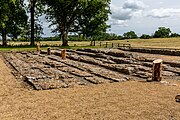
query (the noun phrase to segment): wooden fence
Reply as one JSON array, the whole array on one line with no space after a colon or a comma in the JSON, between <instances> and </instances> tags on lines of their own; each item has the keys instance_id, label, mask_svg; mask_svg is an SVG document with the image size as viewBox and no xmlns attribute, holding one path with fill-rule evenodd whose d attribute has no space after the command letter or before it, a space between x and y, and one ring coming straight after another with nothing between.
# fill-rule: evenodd
<instances>
[{"instance_id":1,"label":"wooden fence","mask_svg":"<svg viewBox=\"0 0 180 120\"><path fill-rule=\"evenodd\" d=\"M100 41L91 41L90 46L96 46L108 48L131 48L131 44L118 43L112 42L106 42L102 41L104 42Z\"/></svg>"}]
</instances>

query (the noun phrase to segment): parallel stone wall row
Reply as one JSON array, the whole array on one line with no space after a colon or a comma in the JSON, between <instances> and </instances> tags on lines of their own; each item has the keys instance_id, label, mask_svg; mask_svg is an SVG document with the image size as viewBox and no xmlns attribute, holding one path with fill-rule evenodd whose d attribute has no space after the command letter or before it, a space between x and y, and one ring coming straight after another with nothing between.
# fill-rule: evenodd
<instances>
[{"instance_id":1,"label":"parallel stone wall row","mask_svg":"<svg viewBox=\"0 0 180 120\"><path fill-rule=\"evenodd\" d=\"M156 54L171 55L176 56L180 56L180 50L172 49L160 49L146 48L134 48L130 47L132 48L119 48L119 49L135 52L147 53Z\"/></svg>"}]
</instances>

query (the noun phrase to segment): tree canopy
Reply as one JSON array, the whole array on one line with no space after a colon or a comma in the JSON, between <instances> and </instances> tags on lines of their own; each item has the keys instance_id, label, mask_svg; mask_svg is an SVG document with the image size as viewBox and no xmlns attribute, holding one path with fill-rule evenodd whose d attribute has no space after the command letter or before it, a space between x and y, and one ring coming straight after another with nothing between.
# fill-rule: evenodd
<instances>
[{"instance_id":1,"label":"tree canopy","mask_svg":"<svg viewBox=\"0 0 180 120\"><path fill-rule=\"evenodd\" d=\"M108 13L110 13L109 4L110 4L110 0L93 0L89 1L89 0L84 1L80 0L59 0L61 1L53 0L45 0L47 1L46 3L48 6L47 13L46 11L47 16L46 17L49 23L50 21L52 26L56 28L52 31L55 32L59 32L60 34L60 36L63 42L62 46L67 46L68 44L68 40L67 38L68 34L70 31L75 32L79 32L79 31L88 36L90 36L101 31L105 31L105 30L107 27L106 22L108 18ZM95 9L95 10L92 9L96 8Z\"/></svg>"},{"instance_id":2,"label":"tree canopy","mask_svg":"<svg viewBox=\"0 0 180 120\"><path fill-rule=\"evenodd\" d=\"M171 32L170 28L163 27L159 27L157 31L155 31L154 36L154 38L165 38L170 36Z\"/></svg>"},{"instance_id":3,"label":"tree canopy","mask_svg":"<svg viewBox=\"0 0 180 120\"><path fill-rule=\"evenodd\" d=\"M134 39L138 38L138 37L134 31L130 31L123 34L123 35L125 39Z\"/></svg>"},{"instance_id":4,"label":"tree canopy","mask_svg":"<svg viewBox=\"0 0 180 120\"><path fill-rule=\"evenodd\" d=\"M108 14L110 14L109 2L107 2L92 0L94 1L87 1L88 6L85 6L82 14L78 19L78 25L74 27L79 29L76 31L78 31L84 35L82 36L90 37L99 35L106 31L107 28L110 27L110 26L106 24L106 22L108 19Z\"/></svg>"},{"instance_id":5,"label":"tree canopy","mask_svg":"<svg viewBox=\"0 0 180 120\"><path fill-rule=\"evenodd\" d=\"M6 38L7 34L12 34L10 35L14 38L17 38L18 35L20 35L21 31L26 24L27 22L28 17L27 17L25 9L23 7L23 1L21 0L2 0L1 2L0 0L1 5L0 3L0 30L2 31L1 35L2 33L3 46L6 46L7 44Z\"/></svg>"}]
</instances>

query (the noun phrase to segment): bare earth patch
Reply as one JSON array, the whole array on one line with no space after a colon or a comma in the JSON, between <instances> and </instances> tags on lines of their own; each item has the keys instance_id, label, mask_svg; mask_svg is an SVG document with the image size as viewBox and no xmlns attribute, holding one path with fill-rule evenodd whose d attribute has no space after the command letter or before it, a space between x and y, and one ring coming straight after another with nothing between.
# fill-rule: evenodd
<instances>
[{"instance_id":1,"label":"bare earth patch","mask_svg":"<svg viewBox=\"0 0 180 120\"><path fill-rule=\"evenodd\" d=\"M175 97L180 91L180 84L179 79L177 74L175 77L178 80L171 80L167 75L165 80L169 83L159 83L153 82L149 83L133 74L122 76L125 78L128 76L130 78L139 78L139 81L130 80L123 82L118 82L98 84L89 84L85 86L79 85L75 86L66 81L65 83L74 87L61 88L57 89L40 91L32 90L25 88L24 89L24 85L20 79L16 79L11 73L13 71L9 69L4 62L2 55L0 58L0 86L1 84L0 91L0 120L30 120L35 119L40 120L44 119L46 120L83 119L104 119L108 120L127 119L133 119L150 120L154 119L165 120L176 120L180 119L180 103L175 102ZM173 71L167 62L168 67L164 71L169 70ZM143 61L143 57L139 56L139 61ZM166 57L166 61L169 61L168 57ZM106 68L108 71L108 66ZM73 73L69 75L76 74ZM179 62L177 59L177 63ZM97 76L101 78L103 77ZM108 78L104 78L105 80Z\"/></svg>"}]
</instances>

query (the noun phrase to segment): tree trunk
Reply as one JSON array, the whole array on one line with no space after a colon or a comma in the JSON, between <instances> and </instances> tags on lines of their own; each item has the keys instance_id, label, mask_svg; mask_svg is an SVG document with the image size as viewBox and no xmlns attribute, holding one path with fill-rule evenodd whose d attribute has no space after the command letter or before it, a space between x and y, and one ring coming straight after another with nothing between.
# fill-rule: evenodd
<instances>
[{"instance_id":1,"label":"tree trunk","mask_svg":"<svg viewBox=\"0 0 180 120\"><path fill-rule=\"evenodd\" d=\"M31 0L31 44L29 45L34 46L35 45L34 40L34 16L35 8L35 4L36 0Z\"/></svg>"},{"instance_id":2,"label":"tree trunk","mask_svg":"<svg viewBox=\"0 0 180 120\"><path fill-rule=\"evenodd\" d=\"M67 32L65 33L66 32L63 33L62 31L61 35L63 44L62 42L62 46L69 46L68 43L67 36Z\"/></svg>"},{"instance_id":3,"label":"tree trunk","mask_svg":"<svg viewBox=\"0 0 180 120\"><path fill-rule=\"evenodd\" d=\"M6 31L4 28L2 31L2 44L3 46L7 46Z\"/></svg>"}]
</instances>

